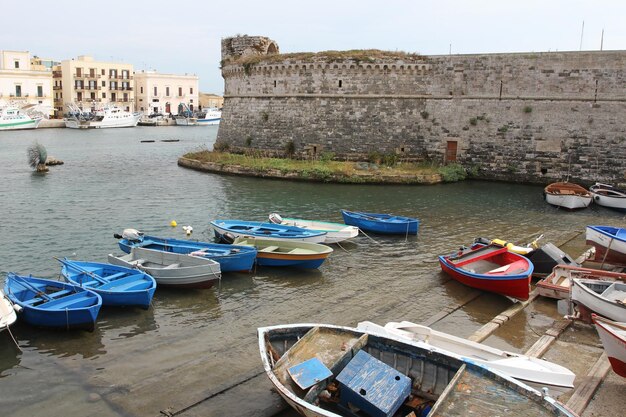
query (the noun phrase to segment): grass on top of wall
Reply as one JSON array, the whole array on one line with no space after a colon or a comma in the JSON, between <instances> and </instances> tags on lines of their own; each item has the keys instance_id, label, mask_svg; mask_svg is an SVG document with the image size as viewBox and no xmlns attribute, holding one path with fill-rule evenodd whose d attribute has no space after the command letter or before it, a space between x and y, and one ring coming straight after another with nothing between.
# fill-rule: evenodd
<instances>
[{"instance_id":1,"label":"grass on top of wall","mask_svg":"<svg viewBox=\"0 0 626 417\"><path fill-rule=\"evenodd\" d=\"M281 54L256 55L243 56L224 63L228 64L251 65L263 62L272 63L290 61L297 62L339 62L349 60L357 62L374 62L378 60L397 60L422 61L425 59L422 55L415 53L409 53L401 51L385 51L374 49L369 49L365 50L357 50L337 51L333 50L318 52L305 52Z\"/></svg>"},{"instance_id":2,"label":"grass on top of wall","mask_svg":"<svg viewBox=\"0 0 626 417\"><path fill-rule=\"evenodd\" d=\"M440 174L439 167L428 164L404 163L397 163L393 167L389 166L368 164L375 169L361 169L363 162L339 161L322 159L316 160L308 160L268 157L253 155L245 155L226 152L220 152L205 150L199 150L182 155L185 158L195 160L199 162L208 162L225 165L238 166L261 172L273 170L277 170L284 174L296 173L305 178L316 178L323 179L335 176L358 177L360 173L374 173L389 177L405 175L427 175Z\"/></svg>"}]
</instances>

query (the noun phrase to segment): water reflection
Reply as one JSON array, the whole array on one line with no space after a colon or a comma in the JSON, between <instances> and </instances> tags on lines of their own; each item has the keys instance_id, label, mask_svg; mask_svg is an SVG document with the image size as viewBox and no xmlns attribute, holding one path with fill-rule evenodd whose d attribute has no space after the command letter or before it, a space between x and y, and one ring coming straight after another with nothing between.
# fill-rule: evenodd
<instances>
[{"instance_id":1,"label":"water reflection","mask_svg":"<svg viewBox=\"0 0 626 417\"><path fill-rule=\"evenodd\" d=\"M11 370L20 364L21 353L17 346L14 343L7 331L3 331L0 335L0 379L8 376L12 374Z\"/></svg>"},{"instance_id":2,"label":"water reflection","mask_svg":"<svg viewBox=\"0 0 626 417\"><path fill-rule=\"evenodd\" d=\"M158 327L155 320L154 313L154 306L152 305L148 310L144 309L132 307L103 307L99 314L97 322L98 329L104 334L107 340L126 339L139 335L155 331Z\"/></svg>"}]
</instances>

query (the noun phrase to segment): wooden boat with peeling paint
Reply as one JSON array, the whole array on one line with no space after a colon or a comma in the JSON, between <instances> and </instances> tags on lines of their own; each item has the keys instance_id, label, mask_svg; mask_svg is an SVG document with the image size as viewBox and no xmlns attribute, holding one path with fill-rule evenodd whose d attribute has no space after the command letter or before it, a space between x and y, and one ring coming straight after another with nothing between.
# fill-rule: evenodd
<instances>
[{"instance_id":1,"label":"wooden boat with peeling paint","mask_svg":"<svg viewBox=\"0 0 626 417\"><path fill-rule=\"evenodd\" d=\"M554 399L500 372L478 363L428 346L408 343L400 339L353 328L323 324L289 324L258 328L258 340L262 362L268 378L285 401L301 415L309 417L327 417L382 416L405 417L413 413L418 416L449 416L472 415L481 416L504 415L527 416L576 416L571 411Z\"/></svg>"},{"instance_id":2,"label":"wooden boat with peeling paint","mask_svg":"<svg viewBox=\"0 0 626 417\"><path fill-rule=\"evenodd\" d=\"M545 278L537 282L536 287L538 294L547 298L564 299L569 299L571 290L572 282L573 278L592 280L619 281L626 282L626 273L621 273L615 272L581 267L568 265L558 265L553 268L552 273Z\"/></svg>"},{"instance_id":3,"label":"wooden boat with peeling paint","mask_svg":"<svg viewBox=\"0 0 626 417\"><path fill-rule=\"evenodd\" d=\"M591 193L583 187L575 183L563 182L558 182L547 185L544 189L544 195L547 202L552 205L570 210L580 209L588 207L591 203L593 199Z\"/></svg>"}]
</instances>

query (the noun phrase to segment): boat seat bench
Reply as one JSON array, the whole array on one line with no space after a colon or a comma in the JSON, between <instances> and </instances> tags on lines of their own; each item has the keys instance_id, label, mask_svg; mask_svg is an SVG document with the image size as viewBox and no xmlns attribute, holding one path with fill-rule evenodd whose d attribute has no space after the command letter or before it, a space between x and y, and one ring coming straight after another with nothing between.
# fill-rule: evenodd
<instances>
[{"instance_id":1,"label":"boat seat bench","mask_svg":"<svg viewBox=\"0 0 626 417\"><path fill-rule=\"evenodd\" d=\"M179 263L174 263L163 267L163 269L173 269L181 267Z\"/></svg>"},{"instance_id":2,"label":"boat seat bench","mask_svg":"<svg viewBox=\"0 0 626 417\"><path fill-rule=\"evenodd\" d=\"M264 248L258 251L262 252L273 252L279 249L279 247L277 246L268 246Z\"/></svg>"}]
</instances>

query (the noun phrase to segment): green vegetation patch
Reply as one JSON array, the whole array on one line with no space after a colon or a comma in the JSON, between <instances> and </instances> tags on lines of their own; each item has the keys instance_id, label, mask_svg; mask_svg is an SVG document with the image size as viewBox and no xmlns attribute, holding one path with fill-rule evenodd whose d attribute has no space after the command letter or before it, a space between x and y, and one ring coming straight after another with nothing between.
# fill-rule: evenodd
<instances>
[{"instance_id":1,"label":"green vegetation patch","mask_svg":"<svg viewBox=\"0 0 626 417\"><path fill-rule=\"evenodd\" d=\"M224 166L237 166L258 173L279 173L283 176L295 178L354 183L359 182L372 182L364 177L378 176L381 183L385 181L385 177L391 178L406 176L415 176L416 180L409 180L405 182L420 182L417 177L440 175L440 169L428 164L402 163L394 162L394 167L387 166L383 169L375 170L366 170L358 169L357 162L330 160L333 154L329 152L316 160L304 160L298 159L265 157L253 152L247 155L224 152L211 151L204 149L185 154L182 157L204 163L212 163Z\"/></svg>"},{"instance_id":2,"label":"green vegetation patch","mask_svg":"<svg viewBox=\"0 0 626 417\"><path fill-rule=\"evenodd\" d=\"M318 52L305 52L281 54L255 55L243 56L236 59L226 61L224 64L235 64L242 65L249 70L251 65L262 63L274 63L290 61L294 62L324 62L328 63L333 62L353 61L357 62L372 63L383 60L395 61L399 60L415 62L422 62L426 59L422 55L415 53L409 53L401 51L385 51L374 49L358 50L337 51L333 50Z\"/></svg>"}]
</instances>

